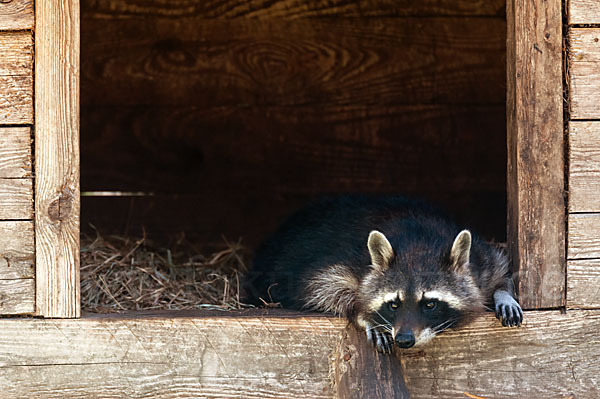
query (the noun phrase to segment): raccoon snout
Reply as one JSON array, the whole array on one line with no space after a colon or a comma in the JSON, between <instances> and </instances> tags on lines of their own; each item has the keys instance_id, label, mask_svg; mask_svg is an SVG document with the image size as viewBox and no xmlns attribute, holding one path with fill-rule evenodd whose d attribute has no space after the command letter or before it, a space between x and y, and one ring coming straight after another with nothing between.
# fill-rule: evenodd
<instances>
[{"instance_id":1,"label":"raccoon snout","mask_svg":"<svg viewBox=\"0 0 600 399\"><path fill-rule=\"evenodd\" d=\"M395 342L398 347L403 348L411 348L415 343L415 337L413 333L411 332L407 332L409 333L400 333L396 334L395 338Z\"/></svg>"}]
</instances>

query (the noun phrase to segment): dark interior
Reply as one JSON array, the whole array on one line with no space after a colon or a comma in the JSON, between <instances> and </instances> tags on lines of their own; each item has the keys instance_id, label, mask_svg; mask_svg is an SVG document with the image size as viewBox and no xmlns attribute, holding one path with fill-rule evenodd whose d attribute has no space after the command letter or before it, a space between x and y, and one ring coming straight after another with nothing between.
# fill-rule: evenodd
<instances>
[{"instance_id":1,"label":"dark interior","mask_svg":"<svg viewBox=\"0 0 600 399\"><path fill-rule=\"evenodd\" d=\"M505 0L374 0L370 1L232 0L209 1L101 0L81 2L81 191L153 192L153 196L82 197L82 227L85 232L91 223L103 232L138 235L144 226L147 235L163 238L184 231L188 238L210 245L240 238L251 249L293 211L317 195L339 193L394 193L423 196L447 209L466 225L499 242L506 239Z\"/></svg>"}]
</instances>

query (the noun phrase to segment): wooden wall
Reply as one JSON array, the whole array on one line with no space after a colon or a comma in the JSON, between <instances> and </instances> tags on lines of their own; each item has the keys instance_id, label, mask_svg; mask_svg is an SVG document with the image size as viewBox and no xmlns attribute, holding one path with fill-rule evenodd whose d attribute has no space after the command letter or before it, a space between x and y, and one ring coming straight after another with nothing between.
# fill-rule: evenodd
<instances>
[{"instance_id":1,"label":"wooden wall","mask_svg":"<svg viewBox=\"0 0 600 399\"><path fill-rule=\"evenodd\" d=\"M568 258L567 284L568 282L567 305L573 308L600 308L600 154L600 2L587 0L571 0L569 12L568 53L568 70L570 107L569 111L570 119L568 127L569 147L569 162L568 177L569 187Z\"/></svg>"},{"instance_id":2,"label":"wooden wall","mask_svg":"<svg viewBox=\"0 0 600 399\"><path fill-rule=\"evenodd\" d=\"M33 313L35 298L34 265L33 195L32 150L33 96L33 0L16 0L11 2L0 2L0 249L0 315L13 314Z\"/></svg>"},{"instance_id":3,"label":"wooden wall","mask_svg":"<svg viewBox=\"0 0 600 399\"><path fill-rule=\"evenodd\" d=\"M348 348L340 344L347 324L344 319L279 311L257 310L227 313L209 312L93 316L75 320L13 319L3 320L0 332L0 388L6 397L40 398L121 397L141 398L154 397L174 398L185 397L221 398L226 397L261 398L354 398L361 395L336 395L332 385L334 364L342 374L349 368L364 361L360 357L367 348ZM528 311L521 328L505 328L490 314L480 318L468 327L443 333L422 349L392 359L398 369L402 363L407 386L412 398L467 398L466 392L473 397L498 398L597 398L600 394L598 343L600 339L600 311L576 310L564 314L559 311ZM387 359L372 363L367 373L391 370ZM365 336L361 333L357 342L366 347ZM396 398L400 396L370 396Z\"/></svg>"},{"instance_id":4,"label":"wooden wall","mask_svg":"<svg viewBox=\"0 0 600 399\"><path fill-rule=\"evenodd\" d=\"M163 1L90 0L82 2L82 129L82 189L155 192L154 198L83 198L82 222L133 232L143 223L155 234L184 230L208 242L219 241L222 233L232 240L242 235L251 246L275 227L285 215L320 193L362 192L419 194L436 200L482 231L502 241L505 237L505 176L506 154L505 115L505 1L410 1L371 0L355 2L336 1L261 0L212 2L180 1L168 5Z\"/></svg>"}]
</instances>

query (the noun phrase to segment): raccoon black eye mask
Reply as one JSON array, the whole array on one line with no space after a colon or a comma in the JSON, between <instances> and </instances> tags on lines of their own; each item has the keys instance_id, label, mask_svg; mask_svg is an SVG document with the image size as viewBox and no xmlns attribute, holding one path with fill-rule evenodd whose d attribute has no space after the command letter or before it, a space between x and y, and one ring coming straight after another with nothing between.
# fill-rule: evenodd
<instances>
[{"instance_id":1,"label":"raccoon black eye mask","mask_svg":"<svg viewBox=\"0 0 600 399\"><path fill-rule=\"evenodd\" d=\"M429 205L400 197L377 198L355 197L337 197L316 202L289 219L257 252L252 273L257 283L249 287L250 300L260 304L259 298L266 298L289 308L318 310L346 317L365 332L367 340L380 352L391 353L394 346L408 348L421 346L446 329L463 325L487 310L493 310L504 326L520 326L524 314L516 299L507 257L501 250L479 239L469 231L460 228Z\"/></svg>"}]
</instances>

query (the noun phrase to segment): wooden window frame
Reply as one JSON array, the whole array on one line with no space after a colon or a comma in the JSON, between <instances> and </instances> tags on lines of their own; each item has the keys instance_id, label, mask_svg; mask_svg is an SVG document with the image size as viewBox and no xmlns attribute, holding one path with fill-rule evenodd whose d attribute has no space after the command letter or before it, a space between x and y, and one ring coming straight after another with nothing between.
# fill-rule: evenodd
<instances>
[{"instance_id":1,"label":"wooden window frame","mask_svg":"<svg viewBox=\"0 0 600 399\"><path fill-rule=\"evenodd\" d=\"M80 264L80 230L79 119L80 21L79 0L67 0L55 1L37 0L35 6L35 183L36 293L36 314L45 317L61 317L66 318L81 317L79 268Z\"/></svg>"},{"instance_id":2,"label":"wooden window frame","mask_svg":"<svg viewBox=\"0 0 600 399\"><path fill-rule=\"evenodd\" d=\"M507 133L508 157L507 180L508 202L508 246L518 276L518 289L522 306L527 309L557 308L565 306L565 203L563 105L562 100L562 5L560 0L537 1L507 0ZM67 0L59 2L36 1L35 27L35 159L36 314L47 317L79 317L81 313L79 285L79 227L80 223L79 176L79 0Z\"/></svg>"},{"instance_id":3,"label":"wooden window frame","mask_svg":"<svg viewBox=\"0 0 600 399\"><path fill-rule=\"evenodd\" d=\"M507 196L508 246L514 267L517 271L519 298L524 309L545 309L565 307L566 264L565 259L565 205L563 98L562 2L558 0L535 1L527 0L507 0L507 135L508 155L507 178Z\"/></svg>"}]
</instances>

